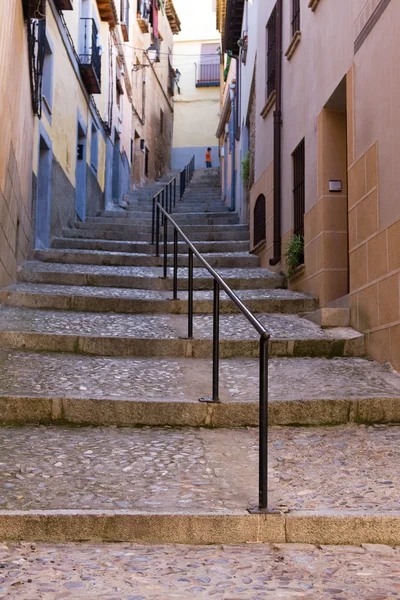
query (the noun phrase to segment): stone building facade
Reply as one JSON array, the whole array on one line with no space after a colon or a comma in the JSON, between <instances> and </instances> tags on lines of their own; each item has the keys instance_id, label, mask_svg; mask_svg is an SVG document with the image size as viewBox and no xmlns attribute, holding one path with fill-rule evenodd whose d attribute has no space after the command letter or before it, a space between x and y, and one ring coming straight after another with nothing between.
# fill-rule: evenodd
<instances>
[{"instance_id":1,"label":"stone building facade","mask_svg":"<svg viewBox=\"0 0 400 600\"><path fill-rule=\"evenodd\" d=\"M18 264L25 259L30 249L31 217L31 179L34 120L31 99L28 47L22 2L0 2L0 111L2 128L0 150L0 287L5 286L14 280Z\"/></svg>"},{"instance_id":2,"label":"stone building facade","mask_svg":"<svg viewBox=\"0 0 400 600\"><path fill-rule=\"evenodd\" d=\"M240 156L249 143L243 133L249 105L246 83L255 71L256 111L256 148L254 162L255 178L250 195L250 223L253 251L260 256L263 266L280 271L286 271L285 255L296 232L304 239L304 255L288 284L292 289L306 291L319 297L321 306L350 306L352 325L367 334L368 353L374 358L400 368L400 205L396 198L400 174L397 164L400 124L396 108L400 85L396 60L399 44L396 32L400 24L400 10L395 0L338 0L334 2L323 0L233 2L226 0L225 49L237 58L240 69L239 75L235 74L235 100L240 119L236 125L236 154ZM254 212L259 199L265 207L263 213ZM243 61L243 40L247 34L246 60ZM260 223L264 234L259 238Z\"/></svg>"}]
</instances>

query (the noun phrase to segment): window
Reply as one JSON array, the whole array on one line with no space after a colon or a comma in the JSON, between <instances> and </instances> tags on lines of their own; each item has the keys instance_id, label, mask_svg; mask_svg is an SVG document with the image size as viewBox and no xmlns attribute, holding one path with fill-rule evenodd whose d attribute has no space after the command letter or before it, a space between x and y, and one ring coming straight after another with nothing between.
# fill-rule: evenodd
<instances>
[{"instance_id":1,"label":"window","mask_svg":"<svg viewBox=\"0 0 400 600\"><path fill-rule=\"evenodd\" d=\"M219 52L220 44L209 44L201 44L201 49L200 64L196 66L196 87L203 87L220 86L220 56Z\"/></svg>"},{"instance_id":2,"label":"window","mask_svg":"<svg viewBox=\"0 0 400 600\"><path fill-rule=\"evenodd\" d=\"M292 28L292 37L298 32L300 31L300 0L292 0L292 22L291 20Z\"/></svg>"},{"instance_id":3,"label":"window","mask_svg":"<svg viewBox=\"0 0 400 600\"><path fill-rule=\"evenodd\" d=\"M303 139L293 153L293 188L294 210L294 234L304 236L304 224L305 202L305 143Z\"/></svg>"},{"instance_id":4,"label":"window","mask_svg":"<svg viewBox=\"0 0 400 600\"><path fill-rule=\"evenodd\" d=\"M53 85L53 53L46 31L45 47L45 51L43 67L42 88L42 96L44 103L50 115L52 111Z\"/></svg>"},{"instance_id":5,"label":"window","mask_svg":"<svg viewBox=\"0 0 400 600\"><path fill-rule=\"evenodd\" d=\"M144 166L145 176L148 177L149 175L149 151L147 147L145 147L145 162Z\"/></svg>"},{"instance_id":6,"label":"window","mask_svg":"<svg viewBox=\"0 0 400 600\"><path fill-rule=\"evenodd\" d=\"M98 130L94 122L92 122L91 131L91 135L90 158L90 163L93 170L97 173L98 167Z\"/></svg>"},{"instance_id":7,"label":"window","mask_svg":"<svg viewBox=\"0 0 400 600\"><path fill-rule=\"evenodd\" d=\"M276 7L275 7L267 24L267 59L266 94L268 99L270 95L276 88L276 58L277 50L276 27Z\"/></svg>"},{"instance_id":8,"label":"window","mask_svg":"<svg viewBox=\"0 0 400 600\"><path fill-rule=\"evenodd\" d=\"M160 109L160 134L163 134L164 130L164 113L162 109Z\"/></svg>"},{"instance_id":9,"label":"window","mask_svg":"<svg viewBox=\"0 0 400 600\"><path fill-rule=\"evenodd\" d=\"M257 199L254 207L253 218L253 246L255 247L262 242L266 240L266 204L264 195L260 195Z\"/></svg>"}]
</instances>

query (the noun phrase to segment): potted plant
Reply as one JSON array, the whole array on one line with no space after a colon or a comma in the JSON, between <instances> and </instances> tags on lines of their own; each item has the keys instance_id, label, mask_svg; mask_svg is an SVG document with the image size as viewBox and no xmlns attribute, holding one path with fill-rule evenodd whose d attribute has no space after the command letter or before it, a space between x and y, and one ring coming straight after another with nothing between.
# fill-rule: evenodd
<instances>
[{"instance_id":1,"label":"potted plant","mask_svg":"<svg viewBox=\"0 0 400 600\"><path fill-rule=\"evenodd\" d=\"M241 162L241 175L243 182L247 185L248 185L250 177L250 151L247 151L247 152Z\"/></svg>"},{"instance_id":2,"label":"potted plant","mask_svg":"<svg viewBox=\"0 0 400 600\"><path fill-rule=\"evenodd\" d=\"M285 254L286 261L288 274L289 279L293 277L298 267L304 263L304 236L295 233L290 242L288 243Z\"/></svg>"}]
</instances>

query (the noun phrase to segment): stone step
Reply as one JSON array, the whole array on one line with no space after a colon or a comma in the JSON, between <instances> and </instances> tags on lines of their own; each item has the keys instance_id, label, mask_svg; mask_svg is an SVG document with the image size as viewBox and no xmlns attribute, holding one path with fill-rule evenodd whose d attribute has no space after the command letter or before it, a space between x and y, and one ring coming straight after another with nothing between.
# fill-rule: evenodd
<instances>
[{"instance_id":1,"label":"stone step","mask_svg":"<svg viewBox=\"0 0 400 600\"><path fill-rule=\"evenodd\" d=\"M168 268L168 279L163 279L163 269L158 267L117 267L90 265L68 265L56 263L46 263L38 261L26 261L18 271L16 280L23 282L85 286L116 287L155 290L172 290L173 285L172 280L173 270ZM282 276L260 268L256 269L226 269L222 268L217 270L232 289L271 289L284 287L285 280ZM213 280L206 269L194 268L194 289L201 290L208 290L213 289ZM188 289L187 280L189 271L185 268L179 268L178 275L178 287L183 290Z\"/></svg>"},{"instance_id":2,"label":"stone step","mask_svg":"<svg viewBox=\"0 0 400 600\"><path fill-rule=\"evenodd\" d=\"M112 252L92 250L60 249L53 249L49 250L36 250L31 253L33 259L47 262L69 264L85 264L115 266L140 266L159 267L163 265L163 258L144 254L140 254L129 252ZM230 253L204 253L203 256L210 266L216 268L220 267L227 268L255 268L259 267L260 263L259 257L245 252L234 252ZM178 254L178 266L183 267L187 266L188 262L188 254ZM172 253L168 256L168 265L173 267L173 256ZM202 266L201 262L195 256L194 261L194 265L198 267Z\"/></svg>"},{"instance_id":3,"label":"stone step","mask_svg":"<svg viewBox=\"0 0 400 600\"><path fill-rule=\"evenodd\" d=\"M12 285L0 291L0 301L4 304L29 308L43 308L63 310L98 312L133 313L158 313L187 314L188 308L187 299L188 293L184 291L179 291L179 300L172 300L172 293L168 291L154 291L138 289L67 286L46 284L28 284L21 283ZM304 313L315 310L318 304L316 299L305 294L282 289L271 290L237 290L237 295L253 313L265 313L269 312L291 314ZM213 310L213 291L195 291L194 296L194 313L199 314L211 314ZM220 302L220 313L225 314L239 313L239 308L221 291Z\"/></svg>"},{"instance_id":4,"label":"stone step","mask_svg":"<svg viewBox=\"0 0 400 600\"><path fill-rule=\"evenodd\" d=\"M142 254L154 254L155 250L154 246L146 242L134 242L114 241L98 239L89 240L76 238L56 238L52 240L52 247L59 249L71 249L96 250L114 252L130 252ZM213 241L209 242L197 242L196 247L200 253L211 253L222 252L226 253L233 252L244 252L249 251L249 241L238 241L234 242L226 241ZM187 250L187 246L185 242L178 242L178 252L182 253ZM173 251L173 244L169 241L168 248L169 253Z\"/></svg>"},{"instance_id":5,"label":"stone step","mask_svg":"<svg viewBox=\"0 0 400 600\"><path fill-rule=\"evenodd\" d=\"M174 219L178 225L205 225L221 225L239 224L239 219L237 214L231 213L199 213L199 216L188 213L174 214ZM146 212L146 217L135 218L132 213L126 212L120 214L116 212L114 216L102 217L87 217L87 223L97 226L98 224L102 224L106 225L111 224L117 225L122 221L126 222L130 226L134 225L139 226L151 226L151 215Z\"/></svg>"},{"instance_id":6,"label":"stone step","mask_svg":"<svg viewBox=\"0 0 400 600\"><path fill-rule=\"evenodd\" d=\"M195 315L193 321L193 339L187 339L187 316L167 314L128 314L71 312L30 309L0 306L0 344L4 348L62 352L106 356L170 357L185 358L207 358L212 357L213 315ZM317 357L360 356L364 354L364 336L350 328L337 328L323 330L313 323L294 315L272 314L258 314L258 319L271 334L269 349L270 357ZM242 314L220 315L220 358L257 357L259 352L259 336Z\"/></svg>"},{"instance_id":7,"label":"stone step","mask_svg":"<svg viewBox=\"0 0 400 600\"><path fill-rule=\"evenodd\" d=\"M115 223L101 223L77 222L73 225L76 229L87 230L125 232L127 235L142 232L151 233L151 223L149 222L144 226L140 226L136 223L131 223L124 219ZM190 235L193 233L212 233L216 232L221 233L226 233L245 232L249 237L249 225L233 224L228 225L220 223L212 225L205 224L180 224L180 227L185 234Z\"/></svg>"},{"instance_id":8,"label":"stone step","mask_svg":"<svg viewBox=\"0 0 400 600\"><path fill-rule=\"evenodd\" d=\"M71 540L126 541L161 543L219 544L253 542L332 544L354 544L377 543L395 545L400 543L400 513L398 507L399 477L393 466L399 458L400 427L358 427L353 425L329 428L269 428L269 506L281 511L270 515L248 514L247 510L258 502L258 432L254 429L224 430L162 429L38 427L7 427L0 429L2 459L6 466L0 516L0 535L2 540L13 539L63 541Z\"/></svg>"},{"instance_id":9,"label":"stone step","mask_svg":"<svg viewBox=\"0 0 400 600\"><path fill-rule=\"evenodd\" d=\"M72 238L94 240L100 239L114 241L124 241L144 242L149 243L151 238L151 228L139 227L131 227L127 228L122 225L119 227L112 227L100 226L84 228L63 229L63 235L68 238ZM182 228L184 232L189 236L192 242L199 242L226 241L230 242L239 241L246 241L249 245L249 233L247 227L243 226L210 227L195 226L197 227ZM173 233L170 227L168 233L168 240L173 240ZM160 238L162 240L163 236L161 231ZM196 231L199 227L202 231Z\"/></svg>"},{"instance_id":10,"label":"stone step","mask_svg":"<svg viewBox=\"0 0 400 600\"><path fill-rule=\"evenodd\" d=\"M218 210L222 213L226 213L230 214L227 206L221 205L208 205L208 206L193 204L187 204L183 205L178 205L174 208L172 212L172 216L183 213L184 214L195 214L193 215L202 214L215 214Z\"/></svg>"},{"instance_id":11,"label":"stone step","mask_svg":"<svg viewBox=\"0 0 400 600\"><path fill-rule=\"evenodd\" d=\"M101 597L98 590L118 589L118 598L130 600L173 600L191 598L198 600L209 597L220 600L228 595L241 600L254 598L255 586L259 598L282 598L299 597L303 590L312 590L312 596L308 595L308 599L324 598L335 593L327 590L346 589L346 600L393 598L393 572L398 573L400 568L400 549L385 545L341 546L320 547L310 544L272 544L262 543L202 546L161 544L103 543L90 541L85 543L35 543L33 551L30 543L11 542L2 545L3 575L3 590L12 597L23 581L29 581L30 598L44 598L43 589L49 589L54 598L70 598L90 600ZM67 590L78 590L79 596L71 594ZM284 579L280 562L284 565ZM373 573L373 577L359 575ZM327 589L327 578L331 587ZM133 573L128 579L127 573Z\"/></svg>"},{"instance_id":12,"label":"stone step","mask_svg":"<svg viewBox=\"0 0 400 600\"><path fill-rule=\"evenodd\" d=\"M2 349L0 353L1 368L0 389L0 424L28 423L109 426L146 426L235 427L258 426L259 404L259 363L257 359L238 359L222 360L220 366L220 404L201 403L198 398L211 396L212 360L197 359L195 369L191 358L116 358L66 354L13 351ZM400 423L400 375L390 371L378 363L358 358L272 358L269 362L269 426L327 426L351 423L367 424Z\"/></svg>"}]
</instances>

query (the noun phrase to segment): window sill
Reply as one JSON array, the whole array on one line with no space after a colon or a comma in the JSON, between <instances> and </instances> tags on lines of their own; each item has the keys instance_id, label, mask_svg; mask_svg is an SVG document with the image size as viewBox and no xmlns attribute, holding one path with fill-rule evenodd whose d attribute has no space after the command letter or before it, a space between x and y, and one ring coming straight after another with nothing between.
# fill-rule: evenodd
<instances>
[{"instance_id":1,"label":"window sill","mask_svg":"<svg viewBox=\"0 0 400 600\"><path fill-rule=\"evenodd\" d=\"M320 1L321 0L310 0L308 7L314 12L316 9Z\"/></svg>"},{"instance_id":2,"label":"window sill","mask_svg":"<svg viewBox=\"0 0 400 600\"><path fill-rule=\"evenodd\" d=\"M304 275L305 271L305 264L303 263L297 267L292 275L289 279L291 283L297 280Z\"/></svg>"},{"instance_id":3,"label":"window sill","mask_svg":"<svg viewBox=\"0 0 400 600\"><path fill-rule=\"evenodd\" d=\"M265 119L275 104L276 98L276 91L274 90L269 96L264 107L260 113L261 117Z\"/></svg>"},{"instance_id":4,"label":"window sill","mask_svg":"<svg viewBox=\"0 0 400 600\"><path fill-rule=\"evenodd\" d=\"M250 254L257 254L262 251L266 248L266 240L261 240L259 243L250 250Z\"/></svg>"},{"instance_id":5,"label":"window sill","mask_svg":"<svg viewBox=\"0 0 400 600\"><path fill-rule=\"evenodd\" d=\"M290 44L285 54L286 58L289 60L291 59L293 55L301 40L301 32L297 31L294 35Z\"/></svg>"}]
</instances>

